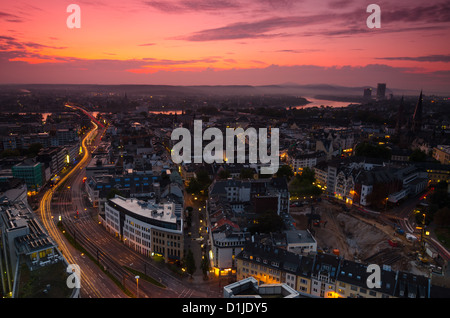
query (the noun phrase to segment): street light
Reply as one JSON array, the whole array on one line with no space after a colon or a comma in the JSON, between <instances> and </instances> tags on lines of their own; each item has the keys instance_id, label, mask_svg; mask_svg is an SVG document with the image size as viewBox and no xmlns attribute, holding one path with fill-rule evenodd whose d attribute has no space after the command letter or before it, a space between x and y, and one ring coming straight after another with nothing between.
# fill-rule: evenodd
<instances>
[{"instance_id":1,"label":"street light","mask_svg":"<svg viewBox=\"0 0 450 318\"><path fill-rule=\"evenodd\" d=\"M137 291L137 298L139 298L138 282L138 281L140 277L137 275L135 277L136 281Z\"/></svg>"}]
</instances>

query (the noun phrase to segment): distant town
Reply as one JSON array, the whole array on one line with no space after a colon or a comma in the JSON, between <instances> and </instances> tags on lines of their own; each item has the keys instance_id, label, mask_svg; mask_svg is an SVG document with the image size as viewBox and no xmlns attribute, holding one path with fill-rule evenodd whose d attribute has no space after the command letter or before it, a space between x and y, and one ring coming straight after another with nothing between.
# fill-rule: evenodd
<instances>
[{"instance_id":1,"label":"distant town","mask_svg":"<svg viewBox=\"0 0 450 318\"><path fill-rule=\"evenodd\" d=\"M0 243L1 297L6 298L299 298L449 298L450 292L450 96L435 96L423 91L399 91L385 83L374 83L373 87L343 87L323 85L288 84L267 86L43 85L0 85ZM263 174L265 163L249 162L249 151L254 145L248 135L243 136L246 158L242 163L224 154L222 163L173 163L172 151L176 142L170 136L175 128L186 128L194 134L194 122L201 119L203 129L216 128L225 133L227 128L279 130L279 167L274 174Z\"/></svg>"}]
</instances>

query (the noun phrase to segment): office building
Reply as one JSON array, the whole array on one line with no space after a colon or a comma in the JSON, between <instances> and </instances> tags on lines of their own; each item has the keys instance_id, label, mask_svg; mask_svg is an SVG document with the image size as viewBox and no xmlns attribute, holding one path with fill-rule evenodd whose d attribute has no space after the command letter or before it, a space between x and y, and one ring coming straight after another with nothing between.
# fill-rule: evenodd
<instances>
[{"instance_id":1,"label":"office building","mask_svg":"<svg viewBox=\"0 0 450 318\"><path fill-rule=\"evenodd\" d=\"M13 166L12 169L12 173L14 178L23 179L25 182L29 191L39 191L41 187L45 184L48 176L46 174L45 168L43 164L30 159L27 159L20 163Z\"/></svg>"},{"instance_id":2,"label":"office building","mask_svg":"<svg viewBox=\"0 0 450 318\"><path fill-rule=\"evenodd\" d=\"M383 100L385 99L386 89L386 84L384 83L378 83L377 88L377 100Z\"/></svg>"},{"instance_id":3,"label":"office building","mask_svg":"<svg viewBox=\"0 0 450 318\"><path fill-rule=\"evenodd\" d=\"M174 262L181 261L184 255L183 250L184 246L183 233L183 219L175 214L175 203L169 203L157 204L153 201L144 201L132 198L129 199L116 195L115 198L109 199L105 204L105 219L103 223L107 230L121 239L127 246L144 255L148 256L152 256L156 254L162 256L166 262Z\"/></svg>"}]
</instances>

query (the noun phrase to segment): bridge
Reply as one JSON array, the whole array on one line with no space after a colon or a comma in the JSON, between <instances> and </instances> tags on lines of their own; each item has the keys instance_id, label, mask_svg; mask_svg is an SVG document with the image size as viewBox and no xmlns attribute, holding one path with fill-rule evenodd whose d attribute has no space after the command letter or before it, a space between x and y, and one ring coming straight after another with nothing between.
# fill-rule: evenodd
<instances>
[{"instance_id":1,"label":"bridge","mask_svg":"<svg viewBox=\"0 0 450 318\"><path fill-rule=\"evenodd\" d=\"M93 116L83 108L81 106L75 105L71 103L66 103L65 106L66 107L76 110L78 110L82 112L90 118L93 122L99 126L99 127L104 128L105 126L101 123Z\"/></svg>"}]
</instances>

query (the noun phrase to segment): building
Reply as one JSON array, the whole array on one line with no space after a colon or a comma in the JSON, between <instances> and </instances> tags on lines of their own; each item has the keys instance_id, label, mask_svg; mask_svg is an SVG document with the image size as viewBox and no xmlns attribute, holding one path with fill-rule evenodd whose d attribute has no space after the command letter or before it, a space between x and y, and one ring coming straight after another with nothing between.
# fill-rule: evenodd
<instances>
[{"instance_id":1,"label":"building","mask_svg":"<svg viewBox=\"0 0 450 318\"><path fill-rule=\"evenodd\" d=\"M0 286L0 290L3 295L10 295L14 298L13 291L17 292L16 286L20 280L21 264L26 265L30 271L38 270L43 267L63 261L67 263L57 248L57 245L43 228L26 202L21 200L11 200L4 196L0 196L0 251L2 266L1 264L2 271L1 275L3 284Z\"/></svg>"},{"instance_id":2,"label":"building","mask_svg":"<svg viewBox=\"0 0 450 318\"><path fill-rule=\"evenodd\" d=\"M362 171L355 180L355 185L354 189L355 193L353 197L353 202L363 206L367 206L384 200L385 203L389 195L399 192L403 189L403 181L398 179L394 173L395 169L381 168L375 168L369 171Z\"/></svg>"},{"instance_id":3,"label":"building","mask_svg":"<svg viewBox=\"0 0 450 318\"><path fill-rule=\"evenodd\" d=\"M112 175L107 174L103 175L95 175L85 180L85 186L88 197L94 207L98 208L99 213L104 213L104 205L108 196L112 190L118 190L123 197L143 197L154 198L160 195L160 188L159 177L154 176L152 173L126 173L128 174Z\"/></svg>"},{"instance_id":4,"label":"building","mask_svg":"<svg viewBox=\"0 0 450 318\"><path fill-rule=\"evenodd\" d=\"M260 243L261 244L271 246L274 248L284 249L290 252L301 255L306 255L317 252L317 242L309 230L300 230L295 229L291 230L287 230L282 232L253 235L252 238L252 242Z\"/></svg>"},{"instance_id":5,"label":"building","mask_svg":"<svg viewBox=\"0 0 450 318\"><path fill-rule=\"evenodd\" d=\"M256 243L248 242L242 251L237 257L237 281L253 277L260 286L266 284L285 284L299 293L321 298L430 298L434 288L430 278L412 273L391 270L389 266L379 266L379 286L370 288L367 280L374 282L370 276L374 272L368 268L369 264L360 263L344 259L335 255L318 253L306 256L298 255L285 250Z\"/></svg>"},{"instance_id":6,"label":"building","mask_svg":"<svg viewBox=\"0 0 450 318\"><path fill-rule=\"evenodd\" d=\"M223 298L268 298L266 297L275 298L300 298L301 296L299 292L290 287L286 284L267 284L259 285L255 278L249 277L240 281L224 286L223 293Z\"/></svg>"},{"instance_id":7,"label":"building","mask_svg":"<svg viewBox=\"0 0 450 318\"><path fill-rule=\"evenodd\" d=\"M284 178L271 178L269 179L247 180L236 180L232 179L222 180L216 180L210 185L209 192L209 197L221 197L229 204L234 204L234 210L244 212L243 209L244 205L248 205L257 213L263 213L268 207L275 210L278 214L289 211L289 200L290 196L286 179Z\"/></svg>"},{"instance_id":8,"label":"building","mask_svg":"<svg viewBox=\"0 0 450 318\"><path fill-rule=\"evenodd\" d=\"M116 195L115 198L109 199L105 204L105 217L103 224L109 232L114 234L129 247L146 256L160 255L164 258L166 262L178 262L182 260L184 255L183 219L175 214L175 203L167 203L157 204L153 201L146 202L138 199L130 198L129 199Z\"/></svg>"},{"instance_id":9,"label":"building","mask_svg":"<svg viewBox=\"0 0 450 318\"><path fill-rule=\"evenodd\" d=\"M450 165L446 164L448 165L438 163L430 162L424 162L422 163L415 163L415 166L422 170L427 172L428 178L428 183L431 185L435 185L442 181L449 182L450 180Z\"/></svg>"},{"instance_id":10,"label":"building","mask_svg":"<svg viewBox=\"0 0 450 318\"><path fill-rule=\"evenodd\" d=\"M384 100L385 98L386 88L386 84L384 83L378 83L377 88L377 100Z\"/></svg>"},{"instance_id":11,"label":"building","mask_svg":"<svg viewBox=\"0 0 450 318\"><path fill-rule=\"evenodd\" d=\"M43 164L34 160L28 159L20 163L13 166L12 169L12 173L14 178L23 179L25 182L29 191L39 191L40 189L46 182L50 176L50 175L46 173L45 168Z\"/></svg>"},{"instance_id":12,"label":"building","mask_svg":"<svg viewBox=\"0 0 450 318\"><path fill-rule=\"evenodd\" d=\"M109 174L109 175L113 175L115 174L117 170L122 170L122 169L115 166L117 165L113 163L112 164L108 155L95 155L91 160L86 168L86 176L89 178L93 176Z\"/></svg>"},{"instance_id":13,"label":"building","mask_svg":"<svg viewBox=\"0 0 450 318\"><path fill-rule=\"evenodd\" d=\"M222 276L232 274L234 274L236 270L236 257L242 250L246 241L249 237L249 234L241 231L232 231L229 227L227 230L221 231L211 231L210 236L211 247L209 256L211 268L216 276Z\"/></svg>"},{"instance_id":14,"label":"building","mask_svg":"<svg viewBox=\"0 0 450 318\"><path fill-rule=\"evenodd\" d=\"M311 282L310 293L315 296L323 298L336 298L335 294L337 283L336 281L340 265L340 258L334 255L326 254L316 254L314 258L314 262L311 273Z\"/></svg>"},{"instance_id":15,"label":"building","mask_svg":"<svg viewBox=\"0 0 450 318\"><path fill-rule=\"evenodd\" d=\"M275 248L271 246L253 242L247 242L242 252L237 257L237 267L236 276L238 281L250 277L254 277L257 281L259 285L266 284L280 284L284 283L295 290L303 293L310 294L311 280L311 276L313 265L313 259L308 257L289 252L283 249Z\"/></svg>"},{"instance_id":16,"label":"building","mask_svg":"<svg viewBox=\"0 0 450 318\"><path fill-rule=\"evenodd\" d=\"M363 97L366 99L371 99L372 93L372 88L365 88L364 91Z\"/></svg>"},{"instance_id":17,"label":"building","mask_svg":"<svg viewBox=\"0 0 450 318\"><path fill-rule=\"evenodd\" d=\"M307 230L289 230L282 233L286 236L286 249L291 252L298 254L306 254L313 253L317 252L317 242L310 232Z\"/></svg>"},{"instance_id":18,"label":"building","mask_svg":"<svg viewBox=\"0 0 450 318\"><path fill-rule=\"evenodd\" d=\"M386 267L380 272L381 276L380 278L381 284L378 288L368 288L366 282L372 272L367 270L367 266L368 265L346 260L342 260L341 262L337 279L336 293L339 298L391 298L395 296L396 282L396 278L397 272L391 271Z\"/></svg>"},{"instance_id":19,"label":"building","mask_svg":"<svg viewBox=\"0 0 450 318\"><path fill-rule=\"evenodd\" d=\"M415 110L413 115L412 124L412 132L416 134L421 132L422 128L422 123L423 103L423 99L422 92L421 90L420 95L418 101L416 105Z\"/></svg>"},{"instance_id":20,"label":"building","mask_svg":"<svg viewBox=\"0 0 450 318\"><path fill-rule=\"evenodd\" d=\"M450 163L450 146L448 145L437 145L439 146L433 148L433 150L432 155L434 159L438 160L441 164L445 165L449 165Z\"/></svg>"},{"instance_id":21,"label":"building","mask_svg":"<svg viewBox=\"0 0 450 318\"><path fill-rule=\"evenodd\" d=\"M40 150L36 158L37 161L41 163L50 168L50 173L53 175L57 174L68 164L67 155L67 150L63 147L47 147L49 148L44 148Z\"/></svg>"},{"instance_id":22,"label":"building","mask_svg":"<svg viewBox=\"0 0 450 318\"><path fill-rule=\"evenodd\" d=\"M318 163L325 160L325 152L321 151L315 151L317 152L305 153L296 153L288 155L288 161L290 165L293 170L294 174L301 173L302 169L307 167L311 168L315 167Z\"/></svg>"}]
</instances>

